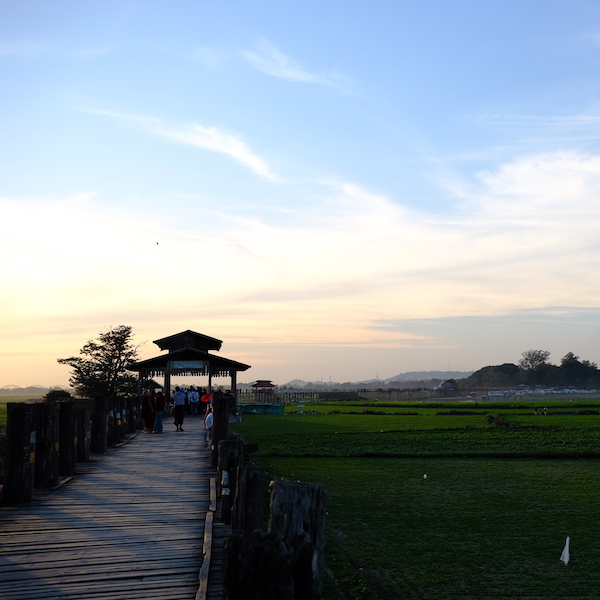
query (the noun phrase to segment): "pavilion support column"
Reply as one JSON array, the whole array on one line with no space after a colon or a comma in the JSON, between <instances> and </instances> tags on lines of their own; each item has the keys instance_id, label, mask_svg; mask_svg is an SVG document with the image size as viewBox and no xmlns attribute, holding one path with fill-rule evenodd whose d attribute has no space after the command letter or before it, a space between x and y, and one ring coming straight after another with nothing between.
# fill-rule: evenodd
<instances>
[{"instance_id":1,"label":"pavilion support column","mask_svg":"<svg viewBox=\"0 0 600 600\"><path fill-rule=\"evenodd\" d=\"M171 385L171 362L168 362L165 368L164 375L164 390L163 390L167 404L169 402L171 397L170 393Z\"/></svg>"},{"instance_id":2,"label":"pavilion support column","mask_svg":"<svg viewBox=\"0 0 600 600\"><path fill-rule=\"evenodd\" d=\"M235 369L231 369L230 373L231 379L231 386L232 402L233 406L231 407L233 414L237 414L237 372Z\"/></svg>"},{"instance_id":3,"label":"pavilion support column","mask_svg":"<svg viewBox=\"0 0 600 600\"><path fill-rule=\"evenodd\" d=\"M213 398L213 416L212 439L212 444L211 467L216 469L218 464L219 445L222 440L227 440L228 436L229 408L229 402L227 396L218 391Z\"/></svg>"},{"instance_id":4,"label":"pavilion support column","mask_svg":"<svg viewBox=\"0 0 600 600\"><path fill-rule=\"evenodd\" d=\"M211 373L210 368L209 366L208 379L208 388L207 393L210 394L212 393L212 371Z\"/></svg>"}]
</instances>

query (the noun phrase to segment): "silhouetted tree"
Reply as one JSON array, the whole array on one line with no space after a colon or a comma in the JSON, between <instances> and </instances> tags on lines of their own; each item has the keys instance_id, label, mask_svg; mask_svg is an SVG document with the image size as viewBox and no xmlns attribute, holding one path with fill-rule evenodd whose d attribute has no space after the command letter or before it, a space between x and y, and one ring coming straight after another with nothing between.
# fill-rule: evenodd
<instances>
[{"instance_id":1,"label":"silhouetted tree","mask_svg":"<svg viewBox=\"0 0 600 600\"><path fill-rule=\"evenodd\" d=\"M543 365L547 364L549 358L551 353L549 351L541 350L530 350L522 353L522 358L519 362L519 367L524 370L529 371L536 371Z\"/></svg>"},{"instance_id":2,"label":"silhouetted tree","mask_svg":"<svg viewBox=\"0 0 600 600\"><path fill-rule=\"evenodd\" d=\"M561 360L560 370L563 384L572 387L583 387L594 386L598 384L599 376L597 365L586 360L579 362L579 357L575 356L573 352L568 352Z\"/></svg>"},{"instance_id":3,"label":"silhouetted tree","mask_svg":"<svg viewBox=\"0 0 600 600\"><path fill-rule=\"evenodd\" d=\"M127 367L137 359L137 347L132 344L132 330L130 326L120 325L98 335L97 339L88 341L80 351L80 357L73 357L57 359L59 363L71 366L73 370L69 381L79 396L89 397L102 396L127 396L136 394L137 377L127 371Z\"/></svg>"},{"instance_id":4,"label":"silhouetted tree","mask_svg":"<svg viewBox=\"0 0 600 600\"><path fill-rule=\"evenodd\" d=\"M42 399L42 402L47 403L65 402L72 399L71 393L69 391L61 389L50 389L47 393Z\"/></svg>"}]
</instances>

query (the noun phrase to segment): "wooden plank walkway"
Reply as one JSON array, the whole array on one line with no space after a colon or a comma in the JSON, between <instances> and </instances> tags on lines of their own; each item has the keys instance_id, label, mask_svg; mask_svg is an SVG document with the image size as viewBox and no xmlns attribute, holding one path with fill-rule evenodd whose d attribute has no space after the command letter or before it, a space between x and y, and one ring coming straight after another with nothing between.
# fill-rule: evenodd
<instances>
[{"instance_id":1,"label":"wooden plank walkway","mask_svg":"<svg viewBox=\"0 0 600 600\"><path fill-rule=\"evenodd\" d=\"M202 418L187 416L182 433L175 433L171 418L165 419L165 432L161 435L139 434L128 443L103 455L94 455L92 462L78 465L78 475L56 492L36 492L33 504L0 508L0 599L7 600L128 600L154 598L169 600L195 600L199 587L199 574L203 560L204 523L209 506L209 479L217 474L210 467L210 453L204 442L205 435ZM218 523L217 515L214 530L214 541L207 599L214 600L222 599L220 564L223 539L228 530Z\"/></svg>"}]
</instances>

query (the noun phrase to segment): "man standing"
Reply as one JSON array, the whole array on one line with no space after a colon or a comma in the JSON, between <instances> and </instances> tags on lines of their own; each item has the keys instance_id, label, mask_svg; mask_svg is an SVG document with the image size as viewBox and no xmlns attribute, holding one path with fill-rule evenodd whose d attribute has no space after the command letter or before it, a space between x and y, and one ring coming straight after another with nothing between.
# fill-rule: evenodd
<instances>
[{"instance_id":1,"label":"man standing","mask_svg":"<svg viewBox=\"0 0 600 600\"><path fill-rule=\"evenodd\" d=\"M186 395L185 391L176 386L175 390L176 390L173 396L174 406L174 423L176 427L176 431L183 431L182 425L184 420L185 413L185 409Z\"/></svg>"},{"instance_id":2,"label":"man standing","mask_svg":"<svg viewBox=\"0 0 600 600\"><path fill-rule=\"evenodd\" d=\"M199 394L193 386L192 386L188 395L191 407L191 415L193 416L197 414L198 412L199 398L200 400Z\"/></svg>"}]
</instances>

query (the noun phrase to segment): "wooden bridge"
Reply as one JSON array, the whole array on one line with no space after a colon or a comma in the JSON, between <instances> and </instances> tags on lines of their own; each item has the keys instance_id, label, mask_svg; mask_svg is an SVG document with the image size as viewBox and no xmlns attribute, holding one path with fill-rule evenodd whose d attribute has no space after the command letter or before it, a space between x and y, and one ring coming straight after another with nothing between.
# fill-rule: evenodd
<instances>
[{"instance_id":1,"label":"wooden bridge","mask_svg":"<svg viewBox=\"0 0 600 600\"><path fill-rule=\"evenodd\" d=\"M218 475L211 467L210 451L206 446L202 417L187 417L183 432L176 434L169 418L165 419L165 432L160 435L138 434L119 447L111 448L104 454L94 456L91 462L77 465L78 474L56 491L35 491L33 503L7 506L0 509L0 598L7 600L126 600L154 598L165 600L220 600L223 595L221 580L222 541L229 529L212 516L216 508L216 499L211 497L211 481Z\"/></svg>"}]
</instances>

